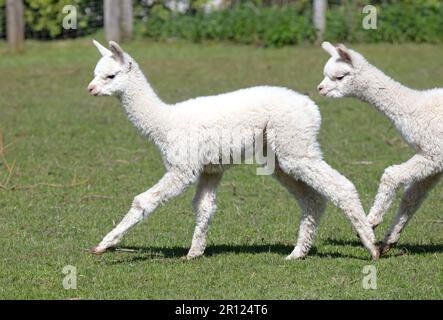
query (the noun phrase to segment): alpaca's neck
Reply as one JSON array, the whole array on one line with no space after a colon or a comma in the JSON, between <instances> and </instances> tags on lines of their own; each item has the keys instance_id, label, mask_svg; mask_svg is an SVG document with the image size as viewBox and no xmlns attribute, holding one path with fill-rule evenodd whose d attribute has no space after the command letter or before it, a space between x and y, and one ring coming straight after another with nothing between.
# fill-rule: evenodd
<instances>
[{"instance_id":1,"label":"alpaca's neck","mask_svg":"<svg viewBox=\"0 0 443 320\"><path fill-rule=\"evenodd\" d=\"M383 113L395 124L402 120L403 115L410 113L415 104L411 103L417 98L417 91L404 86L386 75L374 66L367 64L362 68L361 73L363 76L356 80L356 86L360 89L354 94L360 99L374 105L377 109Z\"/></svg>"},{"instance_id":2,"label":"alpaca's neck","mask_svg":"<svg viewBox=\"0 0 443 320\"><path fill-rule=\"evenodd\" d=\"M147 81L142 72L138 68L132 71L132 72L127 89L119 95L120 99L129 119L142 134L148 137L157 143L161 140L166 127L167 117L167 105L161 101Z\"/></svg>"}]
</instances>

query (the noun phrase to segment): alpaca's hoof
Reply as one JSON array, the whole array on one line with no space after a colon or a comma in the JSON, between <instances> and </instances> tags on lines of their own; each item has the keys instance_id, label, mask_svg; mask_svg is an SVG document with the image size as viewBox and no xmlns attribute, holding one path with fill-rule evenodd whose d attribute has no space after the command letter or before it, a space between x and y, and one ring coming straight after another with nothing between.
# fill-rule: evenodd
<instances>
[{"instance_id":1,"label":"alpaca's hoof","mask_svg":"<svg viewBox=\"0 0 443 320\"><path fill-rule=\"evenodd\" d=\"M374 261L378 261L380 258L380 254L381 256L380 250L376 250L376 252L372 254L372 260Z\"/></svg>"},{"instance_id":2,"label":"alpaca's hoof","mask_svg":"<svg viewBox=\"0 0 443 320\"><path fill-rule=\"evenodd\" d=\"M100 248L97 246L92 248L91 247L90 252L95 255L100 255L106 252L106 249Z\"/></svg>"},{"instance_id":3,"label":"alpaca's hoof","mask_svg":"<svg viewBox=\"0 0 443 320\"><path fill-rule=\"evenodd\" d=\"M199 253L197 254L193 253L191 254L187 254L186 259L187 260L191 260L199 258L203 256L203 253Z\"/></svg>"},{"instance_id":4,"label":"alpaca's hoof","mask_svg":"<svg viewBox=\"0 0 443 320\"><path fill-rule=\"evenodd\" d=\"M395 243L391 244L386 243L382 243L379 247L379 254L382 255L383 255L390 251L391 248L395 246Z\"/></svg>"},{"instance_id":5,"label":"alpaca's hoof","mask_svg":"<svg viewBox=\"0 0 443 320\"><path fill-rule=\"evenodd\" d=\"M300 260L304 258L304 256L298 255L291 255L293 254L289 255L285 258L286 261L295 260Z\"/></svg>"},{"instance_id":6,"label":"alpaca's hoof","mask_svg":"<svg viewBox=\"0 0 443 320\"><path fill-rule=\"evenodd\" d=\"M203 256L205 248L204 247L196 246L190 248L187 254L186 259L189 260L195 259Z\"/></svg>"}]
</instances>

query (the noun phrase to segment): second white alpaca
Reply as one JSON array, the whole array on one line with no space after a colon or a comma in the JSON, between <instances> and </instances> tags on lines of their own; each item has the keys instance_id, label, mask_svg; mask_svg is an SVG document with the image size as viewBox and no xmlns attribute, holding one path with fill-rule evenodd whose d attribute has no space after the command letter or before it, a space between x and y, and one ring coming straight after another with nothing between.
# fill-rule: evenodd
<instances>
[{"instance_id":1,"label":"second white alpaca","mask_svg":"<svg viewBox=\"0 0 443 320\"><path fill-rule=\"evenodd\" d=\"M375 227L382 222L383 217L388 210L394 199L398 188L402 185L407 186L393 224L384 239L380 249L382 253L387 251L398 242L401 232L417 210L428 193L437 183L441 179L443 168L443 89L436 89L421 91L408 88L388 77L381 71L372 65L360 54L341 45L335 47L326 41L322 46L331 56L324 69L325 78L318 87L321 94L330 97L354 96L373 105L389 118L402 135L404 139L416 152L414 156L403 164L388 167L382 176L375 202L368 216L371 225Z\"/></svg>"},{"instance_id":2,"label":"second white alpaca","mask_svg":"<svg viewBox=\"0 0 443 320\"><path fill-rule=\"evenodd\" d=\"M110 50L93 41L102 56L95 69L94 78L88 88L92 95L115 95L121 100L130 120L142 134L150 138L160 150L167 172L155 186L135 197L131 208L123 219L91 252L99 254L116 245L129 229L147 217L164 202L183 193L190 186L197 181L197 191L193 202L196 215L196 225L188 258L202 256L206 245L206 235L210 221L216 210L216 190L227 166L225 159L240 158L256 145L258 140L263 140L268 152L275 155L274 177L283 184L298 201L302 209L302 215L297 245L287 259L303 258L311 248L319 221L325 209L327 197L342 210L355 228L364 244L374 259L378 257L373 231L368 222L353 184L323 161L317 138L321 120L317 105L307 97L285 88L267 87L256 87L210 97L201 97L172 105L167 105L159 99L152 89L135 61L114 42L110 41Z\"/></svg>"}]
</instances>

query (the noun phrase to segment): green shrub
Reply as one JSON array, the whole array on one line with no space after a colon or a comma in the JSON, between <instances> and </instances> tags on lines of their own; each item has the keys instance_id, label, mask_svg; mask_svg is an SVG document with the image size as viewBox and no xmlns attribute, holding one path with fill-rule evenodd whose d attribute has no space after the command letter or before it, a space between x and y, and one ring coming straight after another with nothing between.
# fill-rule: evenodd
<instances>
[{"instance_id":1,"label":"green shrub","mask_svg":"<svg viewBox=\"0 0 443 320\"><path fill-rule=\"evenodd\" d=\"M135 0L135 30L140 35L156 39L178 38L198 42L206 40L222 40L248 44L276 47L315 41L315 31L312 22L312 0L298 0L289 5L277 6L271 4L283 1L263 0L234 1L233 5L226 10L204 13L202 7L207 0L190 0L191 6L184 14L175 13L168 9L163 0L150 2ZM327 27L325 38L335 42L415 42L443 43L443 0L333 0L330 4L327 14ZM71 36L79 36L93 32L102 25L103 9L103 0L24 0L27 38L50 39ZM63 13L62 8L68 4L76 5L78 9L78 31L67 31L62 30ZM375 4L378 11L378 30L364 30L362 26L364 15L361 11L364 4ZM0 0L0 35L4 35L5 31L4 0Z\"/></svg>"},{"instance_id":2,"label":"green shrub","mask_svg":"<svg viewBox=\"0 0 443 320\"><path fill-rule=\"evenodd\" d=\"M364 30L362 26L362 21L365 15L359 10L353 12L359 13L352 16L345 6L332 7L327 14L327 25L326 38L332 41L367 42L371 43L378 42L389 42L393 43L410 42L415 42L419 43L426 42L434 43L443 42L443 5L440 1L434 0L421 0L417 1L405 0L392 3L385 3L377 5L378 19L378 26L376 30Z\"/></svg>"},{"instance_id":3,"label":"green shrub","mask_svg":"<svg viewBox=\"0 0 443 320\"><path fill-rule=\"evenodd\" d=\"M56 38L65 34L82 35L90 32L94 26L93 22L97 15L101 13L103 4L102 1L74 0L25 0L25 18L27 30L33 37L42 38ZM63 29L62 23L65 15L62 10L65 5L73 5L77 7L77 32L76 30L65 32ZM88 7L88 11L84 10Z\"/></svg>"},{"instance_id":4,"label":"green shrub","mask_svg":"<svg viewBox=\"0 0 443 320\"><path fill-rule=\"evenodd\" d=\"M103 0L24 0L25 11L26 37L28 38L49 39L58 38L62 36L77 36L90 33L102 25L103 7ZM77 30L63 30L62 22L65 15L62 10L65 5L73 5L77 7ZM5 5L6 0L0 0L0 36L5 35L6 14Z\"/></svg>"},{"instance_id":5,"label":"green shrub","mask_svg":"<svg viewBox=\"0 0 443 320\"><path fill-rule=\"evenodd\" d=\"M154 6L149 13L148 19L141 32L146 36L156 39L180 38L198 42L204 40L227 40L240 43L279 47L279 46L295 44L305 41L312 41L315 37L315 31L310 21L310 13L306 11L300 11L294 6L272 7L258 7L251 3L236 5L228 10L217 11L210 13L199 11L195 15L173 13L161 5Z\"/></svg>"},{"instance_id":6,"label":"green shrub","mask_svg":"<svg viewBox=\"0 0 443 320\"><path fill-rule=\"evenodd\" d=\"M276 6L270 6L258 5L264 1L255 0L241 2L226 10L206 14L198 10L194 13L178 14L157 3L148 13L148 19L139 29L142 35L156 39L179 38L198 42L204 40L227 40L242 43L277 47L305 42L313 42L315 38L315 31L312 23L311 1L297 1L296 5ZM327 13L327 28L325 38L331 41L366 42L443 42L443 3L438 0L424 0L358 1L341 1L341 5L331 5ZM362 12L364 4L376 3L378 14L378 28L374 30L363 30L362 21L365 16Z\"/></svg>"}]
</instances>

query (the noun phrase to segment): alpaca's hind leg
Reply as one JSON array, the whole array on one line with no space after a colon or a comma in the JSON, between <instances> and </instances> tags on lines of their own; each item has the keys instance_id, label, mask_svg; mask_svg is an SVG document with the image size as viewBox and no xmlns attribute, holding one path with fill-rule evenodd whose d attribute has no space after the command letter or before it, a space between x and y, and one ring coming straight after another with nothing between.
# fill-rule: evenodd
<instances>
[{"instance_id":1,"label":"alpaca's hind leg","mask_svg":"<svg viewBox=\"0 0 443 320\"><path fill-rule=\"evenodd\" d=\"M414 155L411 159L404 163L399 165L395 165L387 168L382 176L374 204L369 212L368 219L373 229L381 223L385 214L390 207L395 197L397 189L403 184L406 185L413 183L413 182L422 180L427 177L436 173L437 168L437 164L420 155Z\"/></svg>"},{"instance_id":2,"label":"alpaca's hind leg","mask_svg":"<svg viewBox=\"0 0 443 320\"><path fill-rule=\"evenodd\" d=\"M196 224L191 246L191 247L187 255L188 260L203 255L206 245L206 236L210 222L216 210L216 189L222 177L223 173L202 173L199 179L196 194L193 201L193 204L196 217Z\"/></svg>"},{"instance_id":3,"label":"alpaca's hind leg","mask_svg":"<svg viewBox=\"0 0 443 320\"><path fill-rule=\"evenodd\" d=\"M147 191L135 197L131 208L121 222L110 232L105 236L98 246L91 249L92 253L99 254L103 253L109 248L116 245L131 228L146 218L159 206L166 201L173 197L180 195L193 181L192 175L188 175L172 172L167 172L158 183Z\"/></svg>"},{"instance_id":4,"label":"alpaca's hind leg","mask_svg":"<svg viewBox=\"0 0 443 320\"><path fill-rule=\"evenodd\" d=\"M386 235L380 248L381 254L385 253L399 241L401 233L407 224L418 209L430 191L438 182L443 175L440 173L426 178L421 181L411 183L407 188L403 196L396 216L392 225Z\"/></svg>"},{"instance_id":5,"label":"alpaca's hind leg","mask_svg":"<svg viewBox=\"0 0 443 320\"><path fill-rule=\"evenodd\" d=\"M315 239L317 228L321 218L325 210L327 201L324 197L305 183L301 181L297 181L294 177L288 175L278 168L277 168L274 175L277 180L296 198L302 210L301 220L299 230L297 243L293 251L286 259L295 259L302 258L307 255L312 246Z\"/></svg>"},{"instance_id":6,"label":"alpaca's hind leg","mask_svg":"<svg viewBox=\"0 0 443 320\"><path fill-rule=\"evenodd\" d=\"M289 162L285 164L284 170L288 173L303 181L332 202L335 206L339 207L350 221L359 235L362 242L370 253L373 259L378 259L378 251L375 245L375 236L373 231L368 222L363 209L357 192L352 182L351 182L337 171L332 168L324 161L317 159L309 159L305 160L300 160L296 162Z\"/></svg>"}]
</instances>

